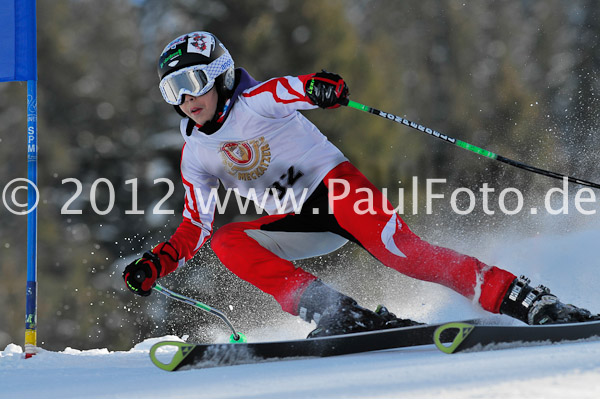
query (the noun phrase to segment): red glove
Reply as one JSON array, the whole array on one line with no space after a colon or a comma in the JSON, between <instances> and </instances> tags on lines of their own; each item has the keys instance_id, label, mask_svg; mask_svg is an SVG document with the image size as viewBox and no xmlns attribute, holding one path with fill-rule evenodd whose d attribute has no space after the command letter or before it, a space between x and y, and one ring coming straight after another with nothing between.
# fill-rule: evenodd
<instances>
[{"instance_id":1,"label":"red glove","mask_svg":"<svg viewBox=\"0 0 600 399\"><path fill-rule=\"evenodd\" d=\"M151 252L144 253L142 257L129 264L125 269L123 273L123 278L128 289L138 295L145 296L150 295L157 279L170 273L177 268L179 256L177 250L168 242L164 242L154 247Z\"/></svg>"},{"instance_id":2,"label":"red glove","mask_svg":"<svg viewBox=\"0 0 600 399\"><path fill-rule=\"evenodd\" d=\"M336 74L324 71L316 73L306 81L305 86L306 95L313 104L323 108L338 108L347 98L349 93L348 88L341 76Z\"/></svg>"},{"instance_id":3,"label":"red glove","mask_svg":"<svg viewBox=\"0 0 600 399\"><path fill-rule=\"evenodd\" d=\"M180 257L179 253L171 243L169 241L162 243L157 245L152 249L152 253L158 256L161 265L163 269L162 274L159 276L162 277L176 270L179 265L179 261Z\"/></svg>"}]
</instances>

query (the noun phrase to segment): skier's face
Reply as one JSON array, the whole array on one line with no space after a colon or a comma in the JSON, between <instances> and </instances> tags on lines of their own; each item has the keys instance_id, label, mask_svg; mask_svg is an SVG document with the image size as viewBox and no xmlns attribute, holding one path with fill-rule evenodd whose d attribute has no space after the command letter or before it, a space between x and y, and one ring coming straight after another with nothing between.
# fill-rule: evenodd
<instances>
[{"instance_id":1,"label":"skier's face","mask_svg":"<svg viewBox=\"0 0 600 399\"><path fill-rule=\"evenodd\" d=\"M215 114L218 100L217 90L213 87L209 92L201 96L197 97L186 94L183 102L180 106L181 110L191 119L198 124L203 125L212 119Z\"/></svg>"}]
</instances>

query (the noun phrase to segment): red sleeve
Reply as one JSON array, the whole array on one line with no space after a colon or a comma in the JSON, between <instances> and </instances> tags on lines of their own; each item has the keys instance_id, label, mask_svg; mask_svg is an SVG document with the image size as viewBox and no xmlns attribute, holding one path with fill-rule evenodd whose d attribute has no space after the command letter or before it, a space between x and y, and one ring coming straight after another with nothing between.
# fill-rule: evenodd
<instances>
[{"instance_id":1,"label":"red sleeve","mask_svg":"<svg viewBox=\"0 0 600 399\"><path fill-rule=\"evenodd\" d=\"M196 225L188 218L184 218L182 222L171 237L169 241L175 248L183 262L186 262L191 259L208 239L211 235L205 233L204 229Z\"/></svg>"},{"instance_id":2,"label":"red sleeve","mask_svg":"<svg viewBox=\"0 0 600 399\"><path fill-rule=\"evenodd\" d=\"M185 202L183 212L183 220L168 241L177 252L179 259L173 270L182 265L193 257L209 238L212 232L215 208L215 200L214 196L219 185L218 179L203 172L198 166L192 153L186 150L185 144L182 151L181 168L181 176L185 192Z\"/></svg>"}]
</instances>

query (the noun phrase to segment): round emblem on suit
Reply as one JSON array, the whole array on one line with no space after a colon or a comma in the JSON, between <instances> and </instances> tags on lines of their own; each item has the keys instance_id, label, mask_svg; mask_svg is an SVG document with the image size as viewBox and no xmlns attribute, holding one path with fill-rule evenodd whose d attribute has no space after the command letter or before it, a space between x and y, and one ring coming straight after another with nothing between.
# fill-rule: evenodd
<instances>
[{"instance_id":1,"label":"round emblem on suit","mask_svg":"<svg viewBox=\"0 0 600 399\"><path fill-rule=\"evenodd\" d=\"M238 180L253 180L262 176L266 171L270 163L271 157L270 147L263 136L260 138L246 141L234 142L227 142L221 145L221 154L225 169L231 176L236 176Z\"/></svg>"},{"instance_id":2,"label":"round emblem on suit","mask_svg":"<svg viewBox=\"0 0 600 399\"><path fill-rule=\"evenodd\" d=\"M248 143L244 142L229 142L222 145L221 150L229 160L239 165L245 165L251 162L254 157L253 149Z\"/></svg>"}]
</instances>

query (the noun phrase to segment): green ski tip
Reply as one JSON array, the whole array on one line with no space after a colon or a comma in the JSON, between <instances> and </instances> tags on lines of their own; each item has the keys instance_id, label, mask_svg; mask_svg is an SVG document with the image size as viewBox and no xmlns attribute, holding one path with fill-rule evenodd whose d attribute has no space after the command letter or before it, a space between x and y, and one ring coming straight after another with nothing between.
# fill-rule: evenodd
<instances>
[{"instance_id":1,"label":"green ski tip","mask_svg":"<svg viewBox=\"0 0 600 399\"><path fill-rule=\"evenodd\" d=\"M434 333L434 342L438 349L445 353L449 354L454 353L467 336L472 332L475 327L474 325L460 322L451 322L438 327ZM449 346L445 345L442 341L442 334L446 333L451 330L454 330L454 337Z\"/></svg>"},{"instance_id":2,"label":"green ski tip","mask_svg":"<svg viewBox=\"0 0 600 399\"><path fill-rule=\"evenodd\" d=\"M153 345L150 350L149 354L152 361L156 366L162 369L167 371L171 371L175 370L178 366L188 354L192 352L194 345L183 342L173 341L162 341ZM164 347L170 347L174 347L169 350L173 352L173 348L177 350L174 355L168 363L161 361L157 356L157 352L160 352L160 349Z\"/></svg>"},{"instance_id":3,"label":"green ski tip","mask_svg":"<svg viewBox=\"0 0 600 399\"><path fill-rule=\"evenodd\" d=\"M245 335L241 333L238 332L238 333L232 334L229 341L231 343L243 343L247 342L247 339ZM236 334L238 336L236 340Z\"/></svg>"}]
</instances>

